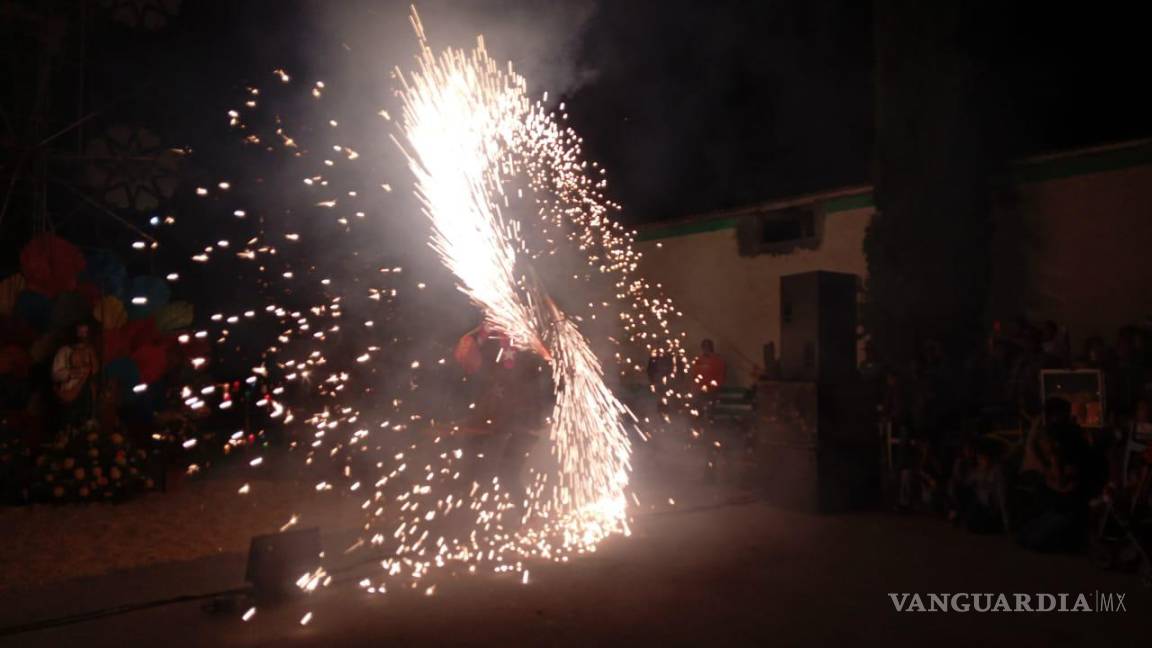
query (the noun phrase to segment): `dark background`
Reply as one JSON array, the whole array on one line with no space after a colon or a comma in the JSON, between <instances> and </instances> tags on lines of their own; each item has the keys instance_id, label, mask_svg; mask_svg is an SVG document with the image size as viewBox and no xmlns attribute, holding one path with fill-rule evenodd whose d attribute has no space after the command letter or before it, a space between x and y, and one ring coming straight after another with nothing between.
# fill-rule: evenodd
<instances>
[{"instance_id":1,"label":"dark background","mask_svg":"<svg viewBox=\"0 0 1152 648\"><path fill-rule=\"evenodd\" d=\"M634 223L673 218L779 197L869 181L873 132L873 32L870 3L835 0L747 2L662 1L562 2L483 0L476 2L429 2L421 5L430 34L447 33L455 45L468 46L465 34L487 30L494 53L501 54L502 25L532 31L532 22L571 9L577 19L548 25L566 56L555 64L580 69L580 79L563 90L574 127L585 137L589 155L609 168L612 196L625 207L624 219ZM345 74L351 68L389 68L405 59L383 61L346 46L348 27L365 18L396 26L381 38L393 52L413 52L414 45L395 36L407 32L406 3L387 1L250 0L244 1L185 0L167 25L155 31L129 29L89 8L84 58L86 107L97 110L115 104L118 118L145 122L170 141L207 152L223 138L222 114L236 103L240 86L281 67L308 78ZM1126 4L1062 5L1055 3L984 2L971 5L972 21L956 44L977 66L981 111L969 117L981 124L990 151L999 159L1149 134L1150 104L1141 79L1145 26ZM32 69L35 44L14 37L5 48L7 82ZM20 124L24 97L10 95L5 101L8 124ZM72 60L54 75L53 83L71 87L79 61ZM32 2L73 20L75 3ZM64 124L71 117L58 101L51 118ZM386 95L386 89L365 89L366 94ZM81 37L73 27L65 42ZM522 59L537 54L512 51Z\"/></svg>"}]
</instances>

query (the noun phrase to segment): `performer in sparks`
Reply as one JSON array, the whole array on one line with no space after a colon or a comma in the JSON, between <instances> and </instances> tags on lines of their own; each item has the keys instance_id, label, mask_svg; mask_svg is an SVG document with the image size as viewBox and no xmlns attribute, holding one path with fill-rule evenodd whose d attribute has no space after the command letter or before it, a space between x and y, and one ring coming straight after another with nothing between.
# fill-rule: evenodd
<instances>
[{"instance_id":1,"label":"performer in sparks","mask_svg":"<svg viewBox=\"0 0 1152 648\"><path fill-rule=\"evenodd\" d=\"M454 352L454 358L474 385L475 404L467 427L483 436L479 440L482 445L494 438L506 439L496 470L502 488L513 494L513 500L519 503L524 494L521 474L527 456L536 442L544 422L551 392L545 363L551 356L540 342L530 343L531 351L519 350L507 336L486 321L460 338Z\"/></svg>"},{"instance_id":2,"label":"performer in sparks","mask_svg":"<svg viewBox=\"0 0 1152 648\"><path fill-rule=\"evenodd\" d=\"M710 339L704 339L701 343L701 354L694 360L691 372L691 376L698 391L703 394L713 394L724 385L726 377L726 364L723 358L715 353L714 342Z\"/></svg>"}]
</instances>

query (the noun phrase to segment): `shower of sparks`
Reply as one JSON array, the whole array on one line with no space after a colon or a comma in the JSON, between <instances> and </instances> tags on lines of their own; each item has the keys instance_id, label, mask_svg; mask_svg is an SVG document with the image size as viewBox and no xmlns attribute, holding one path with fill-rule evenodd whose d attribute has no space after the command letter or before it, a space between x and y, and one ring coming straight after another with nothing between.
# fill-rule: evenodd
<instances>
[{"instance_id":1,"label":"shower of sparks","mask_svg":"<svg viewBox=\"0 0 1152 648\"><path fill-rule=\"evenodd\" d=\"M545 553L556 554L545 535L559 525L564 548L591 546L610 533L626 530L626 508L630 446L624 422L630 414L605 385L601 366L578 328L544 294L543 286L515 273L527 244L517 236L517 222L506 219L499 204L507 197L506 184L525 172L524 156L566 156L546 139L556 135L540 105L529 102L524 78L500 68L486 53L482 39L471 53L450 49L437 57L427 44L421 24L414 15L413 21L422 45L418 71L408 76L398 75L403 84L403 128L410 167L416 178L416 191L433 226L432 246L458 279L461 290L484 311L487 320L521 346L551 360L557 399L552 417L551 448L560 465L553 484L532 489L522 537L532 537ZM564 186L579 182L560 173L554 178ZM537 517L548 522L544 531L533 527Z\"/></svg>"},{"instance_id":2,"label":"shower of sparks","mask_svg":"<svg viewBox=\"0 0 1152 648\"><path fill-rule=\"evenodd\" d=\"M620 208L605 197L605 170L582 158L581 139L565 125L564 104L556 112L529 98L525 79L489 57L481 37L472 51L432 51L415 12L411 16L420 47L413 72L397 70L399 110L373 107L406 158L431 233L430 244L461 290L517 348L547 360L556 399L541 441L550 447L549 466L534 468L522 496L476 467L492 462L470 444L464 429L415 404L413 393L431 375L452 370L441 347L423 355L389 330L387 312L408 291L414 293L432 284L404 267L389 263L368 277L351 277L313 257L299 261L281 246L304 250L310 230L278 222L268 207L247 202L241 178L219 179L196 194L219 205L230 226L252 227L251 231L189 250L195 264L239 263L257 272L265 301L212 315L210 325L179 335L180 345L211 342L239 353L237 330L266 321L277 328L244 382L262 394L255 402L267 428L280 427L315 476L315 491L357 499L366 516L362 537L344 552L369 554L384 574L359 581L366 593L379 596L395 584L433 595L436 586L424 579L436 569L517 573L525 584L530 560L564 561L595 550L606 537L629 534L629 505L639 501L629 487L630 432L637 421L606 384L603 367L582 328L590 319L620 325L615 365L622 375L641 375L650 355L671 356L673 373L652 390L664 404L690 404L692 388L681 379L689 366L672 302L639 275L634 233L611 218ZM344 185L343 168L374 156L341 128L344 116L323 114L322 128L295 130L277 115L268 129L250 126L262 90L249 86L242 108L227 111L228 125L240 133L243 143L309 166L298 178L309 197L298 206L341 234L350 234L373 216L373 207L390 199L397 179L374 178L368 191ZM532 267L562 253L576 254L582 267L570 281L607 287L612 296L561 310L550 298L568 295L568 286L544 284ZM226 437L224 451L244 452L253 472L264 470L265 429L245 429ZM185 407L231 409L233 387L223 383L182 389ZM404 375L395 392L382 393L365 378L378 369ZM322 112L338 88L317 80L302 86ZM297 583L308 593L333 581L319 565ZM348 321L350 303L371 307L373 315ZM292 300L319 290L320 300L307 306ZM275 86L295 83L287 71L277 69ZM308 523L293 513L280 531ZM191 358L194 369L210 366L211 356ZM191 275L202 267L191 267L169 279Z\"/></svg>"}]
</instances>

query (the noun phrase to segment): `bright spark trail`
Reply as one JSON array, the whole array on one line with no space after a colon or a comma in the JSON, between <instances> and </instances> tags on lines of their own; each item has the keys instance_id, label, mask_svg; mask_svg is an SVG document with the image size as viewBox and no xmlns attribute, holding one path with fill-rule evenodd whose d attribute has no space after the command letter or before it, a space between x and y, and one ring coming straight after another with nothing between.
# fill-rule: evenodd
<instances>
[{"instance_id":1,"label":"bright spark trail","mask_svg":"<svg viewBox=\"0 0 1152 648\"><path fill-rule=\"evenodd\" d=\"M502 69L485 52L482 39L471 55L452 49L437 57L429 47L419 20L413 19L421 43L420 70L403 79L403 127L410 166L417 180L416 191L433 226L433 247L459 281L460 287L484 313L488 320L524 348L536 350L551 360L557 398L552 417L551 448L559 463L559 481L548 489L543 501L531 501L531 513L561 524L564 537L581 545L593 545L609 533L627 530L625 519L630 447L624 421L630 414L604 383L602 368L579 329L543 293L544 288L525 276L516 277L517 251L526 247L516 237L517 228L505 219L500 206L506 197L505 178L522 172L521 156L546 149L536 138L556 131L531 126L548 121L541 108L529 102L524 78ZM532 303L532 297L546 301L547 309Z\"/></svg>"},{"instance_id":2,"label":"bright spark trail","mask_svg":"<svg viewBox=\"0 0 1152 648\"><path fill-rule=\"evenodd\" d=\"M385 573L359 582L372 595L403 585L433 595L437 586L425 579L436 570L514 572L526 583L529 560L565 561L596 549L607 537L629 534L631 444L630 433L638 423L605 381L605 369L583 329L594 319L622 330L622 337L596 341L618 345L613 370L638 375L650 354L673 357L673 375L652 392L666 404L691 405L692 386L682 379L689 368L681 338L670 323L680 314L660 290L639 276L633 233L610 217L619 207L606 198L604 170L582 158L581 139L562 123L566 116L529 99L526 79L489 57L481 37L474 50L433 51L413 10L419 50L413 72L396 71L401 106L397 125L386 110L379 111L406 159L430 234L429 243L464 295L523 353L535 353L547 362L556 396L545 435L550 464L534 468L522 495L478 468L490 461L461 427L421 408L413 394L426 375L449 370L443 357L421 357L399 337L388 338L386 308L394 304L409 275L399 266L382 267L371 281L319 265L323 258L295 258L281 246L302 244L301 232L276 218L250 217L262 208L227 198L232 182L220 182L221 193L199 188L197 195L221 201L232 220L255 227L238 246L220 239L191 258L200 265L231 257L256 268L270 295L264 303L213 316L219 344L229 341L230 329L261 318L273 319L279 329L246 382L263 386L266 396L257 404L306 458L305 467L319 472L315 490L358 500L365 516L362 537L344 553L364 551ZM355 231L396 183L380 183L381 195L345 185L341 168L363 159L329 114L319 129L291 131L278 114L264 133L246 123L266 95L249 86L243 109L228 111L229 125L243 134L243 142L264 154L285 154L295 167L306 165L307 210L342 235ZM551 276L547 285L536 268L556 254L575 256L580 267L570 282L603 285L612 295L578 306L563 301L579 291ZM389 356L412 359L407 374L386 394L361 381ZM300 576L297 585L308 593L333 582L328 569L319 566ZM367 298L373 316L354 332L348 327L345 307ZM319 107L332 89L317 80L307 88ZM290 305L310 291L320 290L320 302ZM239 431L227 443L238 448L250 443ZM309 523L293 514L280 530ZM274 71L279 84L294 82L285 70ZM184 396L203 408L208 404L186 388ZM313 169L309 160L318 152L328 157ZM262 455L248 461L255 471L265 463ZM318 285L296 292L291 288L315 281ZM245 484L238 495L249 497L254 488Z\"/></svg>"}]
</instances>

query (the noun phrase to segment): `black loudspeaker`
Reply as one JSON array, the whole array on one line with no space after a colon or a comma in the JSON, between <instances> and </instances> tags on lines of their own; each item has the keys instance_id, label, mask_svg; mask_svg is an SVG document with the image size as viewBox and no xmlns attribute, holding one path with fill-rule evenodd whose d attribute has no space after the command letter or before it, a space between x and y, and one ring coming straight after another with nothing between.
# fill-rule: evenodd
<instances>
[{"instance_id":1,"label":"black loudspeaker","mask_svg":"<svg viewBox=\"0 0 1152 648\"><path fill-rule=\"evenodd\" d=\"M261 599L281 599L302 591L295 583L305 573L315 570L320 560L321 544L319 528L307 528L253 537L251 541L245 579L252 584L257 597Z\"/></svg>"},{"instance_id":2,"label":"black loudspeaker","mask_svg":"<svg viewBox=\"0 0 1152 648\"><path fill-rule=\"evenodd\" d=\"M756 439L757 457L767 500L776 506L808 512L831 513L870 507L878 500L880 480L880 451L874 419L874 407L865 384L858 382L823 384L811 382L763 381L758 384Z\"/></svg>"},{"instance_id":3,"label":"black loudspeaker","mask_svg":"<svg viewBox=\"0 0 1152 648\"><path fill-rule=\"evenodd\" d=\"M780 280L780 363L782 376L785 380L816 381L823 383L843 382L853 379L857 371L856 350L857 276L849 274L818 271L784 276Z\"/></svg>"}]
</instances>

